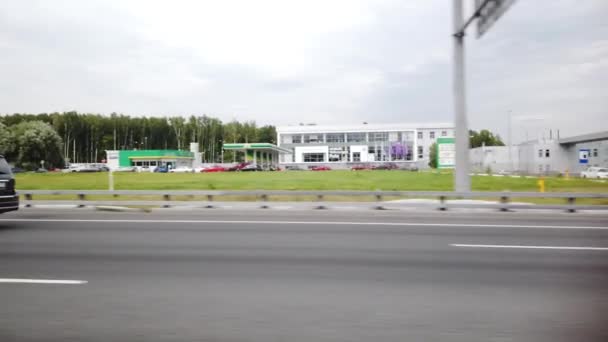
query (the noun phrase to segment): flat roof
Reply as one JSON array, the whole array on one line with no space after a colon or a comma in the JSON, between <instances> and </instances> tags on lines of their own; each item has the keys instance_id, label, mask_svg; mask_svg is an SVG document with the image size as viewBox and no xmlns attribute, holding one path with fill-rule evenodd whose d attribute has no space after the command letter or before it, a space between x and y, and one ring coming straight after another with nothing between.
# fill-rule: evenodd
<instances>
[{"instance_id":1,"label":"flat roof","mask_svg":"<svg viewBox=\"0 0 608 342\"><path fill-rule=\"evenodd\" d=\"M558 140L560 144L573 144L587 142L592 142L597 141L608 140L608 131L601 131L603 132L599 132L582 135L567 138L561 139Z\"/></svg>"},{"instance_id":2,"label":"flat roof","mask_svg":"<svg viewBox=\"0 0 608 342\"><path fill-rule=\"evenodd\" d=\"M426 129L453 129L454 127L453 123L396 123L392 124L358 124L336 125L304 125L282 126L276 128L278 134L285 133L321 133L344 132L364 132L387 131L402 131Z\"/></svg>"},{"instance_id":3,"label":"flat roof","mask_svg":"<svg viewBox=\"0 0 608 342\"><path fill-rule=\"evenodd\" d=\"M181 156L128 156L128 159L145 160L152 159L156 160L161 159L194 159L193 157Z\"/></svg>"},{"instance_id":4,"label":"flat roof","mask_svg":"<svg viewBox=\"0 0 608 342\"><path fill-rule=\"evenodd\" d=\"M275 151L281 153L291 153L291 150L286 149L275 145L270 143L226 143L222 145L224 150L270 150Z\"/></svg>"}]
</instances>

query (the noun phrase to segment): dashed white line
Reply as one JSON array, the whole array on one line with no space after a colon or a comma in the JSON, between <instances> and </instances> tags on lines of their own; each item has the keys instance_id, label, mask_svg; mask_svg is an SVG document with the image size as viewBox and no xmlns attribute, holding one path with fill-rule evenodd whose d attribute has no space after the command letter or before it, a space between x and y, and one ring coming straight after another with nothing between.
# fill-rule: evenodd
<instances>
[{"instance_id":1,"label":"dashed white line","mask_svg":"<svg viewBox=\"0 0 608 342\"><path fill-rule=\"evenodd\" d=\"M514 249L539 249L562 250L581 250L604 251L608 251L608 247L598 247L576 246L546 246L524 245L497 245L475 244L449 244L453 247L478 248L491 248Z\"/></svg>"},{"instance_id":2,"label":"dashed white line","mask_svg":"<svg viewBox=\"0 0 608 342\"><path fill-rule=\"evenodd\" d=\"M9 278L0 278L0 283L10 283L33 284L57 284L76 285L85 284L89 282L85 280L69 280L47 279L31 279Z\"/></svg>"}]
</instances>

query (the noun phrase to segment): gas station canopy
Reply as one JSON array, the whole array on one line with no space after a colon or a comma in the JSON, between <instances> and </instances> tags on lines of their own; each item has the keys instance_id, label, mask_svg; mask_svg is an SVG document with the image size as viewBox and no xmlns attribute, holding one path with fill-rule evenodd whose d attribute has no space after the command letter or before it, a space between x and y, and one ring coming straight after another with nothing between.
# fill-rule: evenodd
<instances>
[{"instance_id":1,"label":"gas station canopy","mask_svg":"<svg viewBox=\"0 0 608 342\"><path fill-rule=\"evenodd\" d=\"M275 145L270 143L226 143L222 145L224 150L238 150L243 151L247 150L266 151L271 151L279 153L292 153L292 151Z\"/></svg>"}]
</instances>

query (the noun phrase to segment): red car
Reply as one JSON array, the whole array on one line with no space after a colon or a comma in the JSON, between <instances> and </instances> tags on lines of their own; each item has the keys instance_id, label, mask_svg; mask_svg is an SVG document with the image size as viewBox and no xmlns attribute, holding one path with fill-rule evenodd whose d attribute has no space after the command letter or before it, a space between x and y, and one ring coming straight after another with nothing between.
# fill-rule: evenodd
<instances>
[{"instance_id":1,"label":"red car","mask_svg":"<svg viewBox=\"0 0 608 342\"><path fill-rule=\"evenodd\" d=\"M319 166L314 166L309 170L314 171L327 171L331 170L331 168L327 166L323 166L321 165Z\"/></svg>"},{"instance_id":2,"label":"red car","mask_svg":"<svg viewBox=\"0 0 608 342\"><path fill-rule=\"evenodd\" d=\"M351 167L351 170L355 171L360 170L369 170L372 168L369 165L361 164L357 165L355 165Z\"/></svg>"},{"instance_id":3,"label":"red car","mask_svg":"<svg viewBox=\"0 0 608 342\"><path fill-rule=\"evenodd\" d=\"M227 171L240 171L242 170L249 165L253 163L250 162L243 162L239 163L224 170Z\"/></svg>"},{"instance_id":4,"label":"red car","mask_svg":"<svg viewBox=\"0 0 608 342\"><path fill-rule=\"evenodd\" d=\"M217 165L214 166L211 166L203 169L200 171L204 173L213 172L223 172L227 170L224 167Z\"/></svg>"}]
</instances>

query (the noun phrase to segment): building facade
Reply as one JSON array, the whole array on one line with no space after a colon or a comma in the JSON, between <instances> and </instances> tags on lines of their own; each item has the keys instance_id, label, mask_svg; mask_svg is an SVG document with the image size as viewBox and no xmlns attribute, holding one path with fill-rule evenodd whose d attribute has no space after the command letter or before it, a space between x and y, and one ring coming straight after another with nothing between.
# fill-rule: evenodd
<instances>
[{"instance_id":1,"label":"building facade","mask_svg":"<svg viewBox=\"0 0 608 342\"><path fill-rule=\"evenodd\" d=\"M514 146L499 146L481 147L470 150L470 162L473 172L498 172L505 171L526 174L578 174L589 167L594 166L604 167L608 166L608 131L589 134L560 139L556 138L531 140Z\"/></svg>"},{"instance_id":2,"label":"building facade","mask_svg":"<svg viewBox=\"0 0 608 342\"><path fill-rule=\"evenodd\" d=\"M363 124L358 125L323 126L307 125L277 127L277 145L290 152L281 154L279 162L283 166L295 165L300 166L308 166L322 164L329 165L335 168L347 168L355 164L378 163L390 162L414 165L420 168L428 167L430 148L438 137L453 137L454 132L452 124L401 124L379 125Z\"/></svg>"},{"instance_id":3,"label":"building facade","mask_svg":"<svg viewBox=\"0 0 608 342\"><path fill-rule=\"evenodd\" d=\"M158 166L170 166L171 168L184 167L192 167L195 156L193 152L176 150L106 150L107 160L107 166L112 170L114 170L126 167L156 168Z\"/></svg>"}]
</instances>

